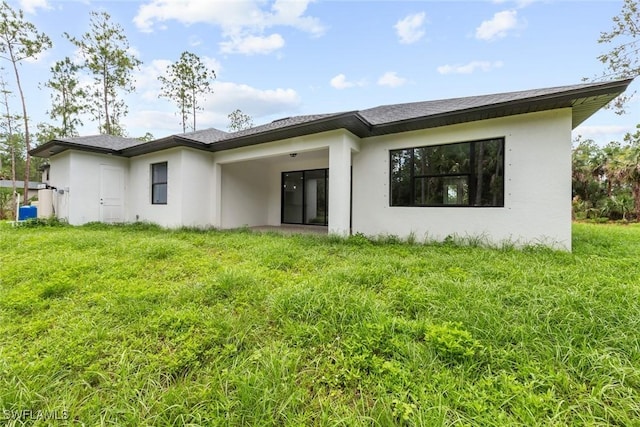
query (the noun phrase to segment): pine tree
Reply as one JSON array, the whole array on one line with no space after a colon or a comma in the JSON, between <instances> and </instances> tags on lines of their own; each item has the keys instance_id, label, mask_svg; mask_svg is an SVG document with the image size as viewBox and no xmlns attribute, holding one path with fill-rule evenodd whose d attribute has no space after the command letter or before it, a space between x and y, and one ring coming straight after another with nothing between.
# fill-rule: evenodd
<instances>
[{"instance_id":1,"label":"pine tree","mask_svg":"<svg viewBox=\"0 0 640 427\"><path fill-rule=\"evenodd\" d=\"M198 101L206 94L212 93L211 80L216 78L215 71L206 67L197 55L186 51L181 54L179 60L167 67L165 76L160 76L159 80L162 84L162 90L160 96L170 99L178 106L183 132L186 132L189 125L192 131L196 131L196 110L203 110ZM191 121L190 125L187 124Z\"/></svg>"},{"instance_id":2,"label":"pine tree","mask_svg":"<svg viewBox=\"0 0 640 427\"><path fill-rule=\"evenodd\" d=\"M128 109L120 93L132 93L135 89L132 72L140 66L141 62L130 51L128 40L122 27L118 24L112 23L110 15L105 12L91 12L90 25L90 30L80 38L73 37L65 33L70 42L79 48L84 60L83 68L94 76L95 90L87 95L90 101L89 110L99 124L99 132L110 135L124 135L124 130L120 122L121 118L127 115Z\"/></svg>"},{"instance_id":3,"label":"pine tree","mask_svg":"<svg viewBox=\"0 0 640 427\"><path fill-rule=\"evenodd\" d=\"M24 195L28 194L28 186L30 174L31 162L29 151L31 147L30 134L26 102L18 68L18 64L27 59L33 59L46 50L52 47L52 42L46 34L38 32L35 25L25 20L23 10L14 11L5 0L0 6L0 58L7 60L12 64L19 95L22 106L22 118L24 129L24 139L26 150L26 160L24 176Z\"/></svg>"}]
</instances>

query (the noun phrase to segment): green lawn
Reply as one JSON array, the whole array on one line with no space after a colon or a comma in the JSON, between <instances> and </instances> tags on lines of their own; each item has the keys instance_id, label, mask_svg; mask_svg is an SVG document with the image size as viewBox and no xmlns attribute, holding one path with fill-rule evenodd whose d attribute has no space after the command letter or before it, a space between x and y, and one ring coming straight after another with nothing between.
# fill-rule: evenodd
<instances>
[{"instance_id":1,"label":"green lawn","mask_svg":"<svg viewBox=\"0 0 640 427\"><path fill-rule=\"evenodd\" d=\"M390 425L640 425L640 225L575 225L573 254L536 248L521 250L395 243L373 243L359 236L348 239L234 232L165 231L150 226L18 228L0 226L0 423L36 425L301 425L351 426ZM43 420L52 415L69 420Z\"/></svg>"}]
</instances>

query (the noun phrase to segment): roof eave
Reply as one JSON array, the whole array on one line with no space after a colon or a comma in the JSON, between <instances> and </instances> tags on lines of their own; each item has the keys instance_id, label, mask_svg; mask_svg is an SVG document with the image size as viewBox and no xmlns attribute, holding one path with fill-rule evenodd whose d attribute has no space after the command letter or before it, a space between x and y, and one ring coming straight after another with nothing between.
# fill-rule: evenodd
<instances>
[{"instance_id":1,"label":"roof eave","mask_svg":"<svg viewBox=\"0 0 640 427\"><path fill-rule=\"evenodd\" d=\"M121 150L122 155L128 157L132 157L177 147L186 147L201 150L206 150L206 144L175 135L170 136L152 141L146 142Z\"/></svg>"},{"instance_id":2,"label":"roof eave","mask_svg":"<svg viewBox=\"0 0 640 427\"><path fill-rule=\"evenodd\" d=\"M315 121L298 124L272 130L260 133L241 136L210 144L208 149L213 152L249 146L288 139L297 137L301 137L335 130L344 129L359 137L364 137L368 136L372 128L370 124L356 111L351 111L342 114Z\"/></svg>"},{"instance_id":3,"label":"roof eave","mask_svg":"<svg viewBox=\"0 0 640 427\"><path fill-rule=\"evenodd\" d=\"M515 101L510 101L450 112L375 125L370 136L376 136L470 122L486 119L496 118L563 108L572 108L572 130L600 109L624 92L633 79L628 79L608 83L595 87L579 89L562 93L542 95L538 97L530 97Z\"/></svg>"},{"instance_id":4,"label":"roof eave","mask_svg":"<svg viewBox=\"0 0 640 427\"><path fill-rule=\"evenodd\" d=\"M107 148L71 143L71 142L54 139L29 151L29 154L36 157L47 158L61 153L69 149L74 149L80 151L92 152L95 153L113 155L120 155L119 151Z\"/></svg>"}]
</instances>

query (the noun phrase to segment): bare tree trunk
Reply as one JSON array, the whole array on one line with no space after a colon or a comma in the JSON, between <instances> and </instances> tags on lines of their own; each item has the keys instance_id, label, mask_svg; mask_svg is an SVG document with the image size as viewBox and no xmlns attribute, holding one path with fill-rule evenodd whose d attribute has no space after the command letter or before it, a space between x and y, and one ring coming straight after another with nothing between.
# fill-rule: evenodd
<instances>
[{"instance_id":1,"label":"bare tree trunk","mask_svg":"<svg viewBox=\"0 0 640 427\"><path fill-rule=\"evenodd\" d=\"M103 70L103 99L105 114L105 130L107 135L111 135L111 123L109 115L108 106L108 99L107 78L108 80L106 64Z\"/></svg>"},{"instance_id":2,"label":"bare tree trunk","mask_svg":"<svg viewBox=\"0 0 640 427\"><path fill-rule=\"evenodd\" d=\"M196 129L196 111L197 107L196 96L196 92L195 88L192 92L193 115L193 130L195 133ZM195 82L193 82L194 88L195 86Z\"/></svg>"},{"instance_id":3,"label":"bare tree trunk","mask_svg":"<svg viewBox=\"0 0 640 427\"><path fill-rule=\"evenodd\" d=\"M182 123L183 133L186 133L186 125L188 117L187 116L187 107L184 98L182 100L181 114L182 112Z\"/></svg>"},{"instance_id":4,"label":"bare tree trunk","mask_svg":"<svg viewBox=\"0 0 640 427\"><path fill-rule=\"evenodd\" d=\"M16 208L16 202L17 200L16 195L17 191L16 180L16 168L15 147L11 138L12 134L11 126L9 123L9 140L11 160L12 185L11 202L11 212L15 215L14 209Z\"/></svg>"},{"instance_id":5,"label":"bare tree trunk","mask_svg":"<svg viewBox=\"0 0 640 427\"><path fill-rule=\"evenodd\" d=\"M16 186L16 166L15 147L11 141L10 143L11 164L12 176L12 194L13 200L15 200ZM11 131L9 131L9 135L11 138Z\"/></svg>"},{"instance_id":6,"label":"bare tree trunk","mask_svg":"<svg viewBox=\"0 0 640 427\"><path fill-rule=\"evenodd\" d=\"M633 183L632 188L632 192L634 200L634 203L636 218L639 222L640 220L640 181L636 181Z\"/></svg>"},{"instance_id":7,"label":"bare tree trunk","mask_svg":"<svg viewBox=\"0 0 640 427\"><path fill-rule=\"evenodd\" d=\"M11 169L12 191L11 198L12 208L16 203L16 162L14 141L13 134L13 127L12 123L13 119L9 108L8 93L5 89L5 83L3 79L0 82L2 84L3 104L4 105L7 119L7 143L9 148L11 164Z\"/></svg>"},{"instance_id":8,"label":"bare tree trunk","mask_svg":"<svg viewBox=\"0 0 640 427\"><path fill-rule=\"evenodd\" d=\"M67 107L67 99L66 88L63 87L61 95L62 95L62 102L63 108L62 113L63 133L65 137L70 136L67 131L68 127L68 121L67 114L68 116Z\"/></svg>"},{"instance_id":9,"label":"bare tree trunk","mask_svg":"<svg viewBox=\"0 0 640 427\"><path fill-rule=\"evenodd\" d=\"M21 85L19 74L17 67L17 62L14 55L13 50L9 44L9 51L16 79L18 89L22 105L23 115L25 145L26 149L25 162L25 166L23 194L23 204L26 204L28 197L29 179L30 175L31 157L29 153L31 148L30 141L30 136L28 124L28 118L24 94Z\"/></svg>"}]
</instances>

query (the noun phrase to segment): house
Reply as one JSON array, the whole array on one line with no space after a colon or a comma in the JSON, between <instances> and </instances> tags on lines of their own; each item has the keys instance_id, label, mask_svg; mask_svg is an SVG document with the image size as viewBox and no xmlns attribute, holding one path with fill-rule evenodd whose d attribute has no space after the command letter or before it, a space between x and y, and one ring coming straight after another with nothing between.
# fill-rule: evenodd
<instances>
[{"instance_id":1,"label":"house","mask_svg":"<svg viewBox=\"0 0 640 427\"><path fill-rule=\"evenodd\" d=\"M30 151L32 155L50 158L50 185L55 188L54 213L74 225L93 221L116 222L148 221L168 227L186 226L228 228L265 225L302 224L326 226L330 234L390 235L441 240L451 235L483 237L491 242L540 243L571 250L571 131L627 88L631 79L451 99L380 106L364 110L283 118L270 123L234 133L211 129L170 136L144 143L137 140L104 135L54 139Z\"/></svg>"},{"instance_id":2,"label":"house","mask_svg":"<svg viewBox=\"0 0 640 427\"><path fill-rule=\"evenodd\" d=\"M15 188L19 190L23 190L24 186L24 181L20 180L16 180L15 183L11 180L5 179L0 179L0 188L9 190L13 189L15 184ZM29 181L28 186L28 190L27 199L35 198L38 194L38 190L41 183L33 181Z\"/></svg>"}]
</instances>

